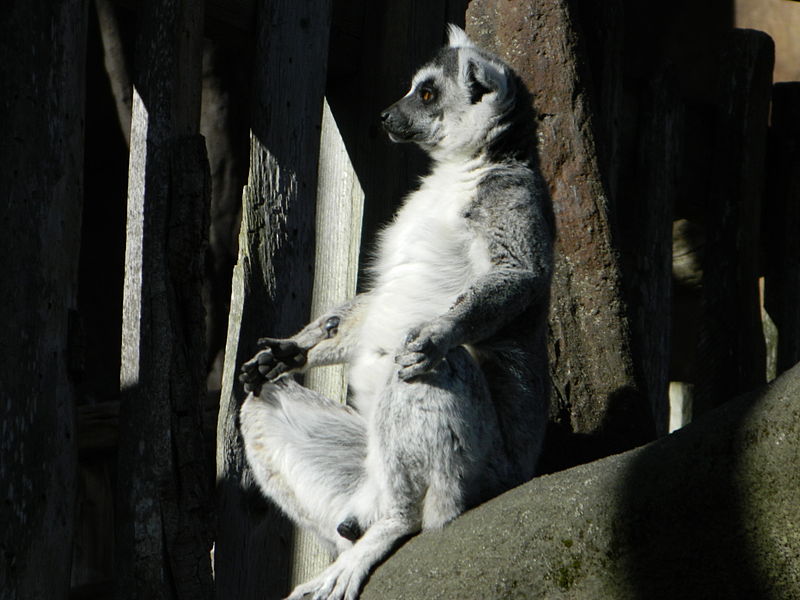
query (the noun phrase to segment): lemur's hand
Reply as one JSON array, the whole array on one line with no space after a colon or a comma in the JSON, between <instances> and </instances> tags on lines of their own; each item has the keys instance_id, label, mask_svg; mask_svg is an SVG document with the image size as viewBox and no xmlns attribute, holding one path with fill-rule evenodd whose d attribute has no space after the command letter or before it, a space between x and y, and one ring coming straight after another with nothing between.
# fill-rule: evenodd
<instances>
[{"instance_id":1,"label":"lemur's hand","mask_svg":"<svg viewBox=\"0 0 800 600\"><path fill-rule=\"evenodd\" d=\"M258 340L258 345L264 349L260 351L251 359L242 365L239 379L244 385L244 390L258 395L264 383L274 381L282 375L304 366L307 361L307 352L292 340L284 339L262 338Z\"/></svg>"},{"instance_id":2,"label":"lemur's hand","mask_svg":"<svg viewBox=\"0 0 800 600\"><path fill-rule=\"evenodd\" d=\"M399 379L406 381L430 371L438 365L450 349L446 336L433 323L412 329L406 338L404 346L395 358L395 362L401 367L398 372Z\"/></svg>"}]
</instances>

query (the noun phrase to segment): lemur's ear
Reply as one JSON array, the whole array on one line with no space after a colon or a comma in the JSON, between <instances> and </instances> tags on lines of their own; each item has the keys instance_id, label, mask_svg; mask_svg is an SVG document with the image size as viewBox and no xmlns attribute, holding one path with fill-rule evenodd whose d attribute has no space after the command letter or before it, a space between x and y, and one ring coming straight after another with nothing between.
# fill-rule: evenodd
<instances>
[{"instance_id":1,"label":"lemur's ear","mask_svg":"<svg viewBox=\"0 0 800 600\"><path fill-rule=\"evenodd\" d=\"M480 101L485 94L496 92L498 100L505 97L508 83L505 71L502 67L486 60L469 58L467 66L466 80L470 95L470 102L474 104Z\"/></svg>"},{"instance_id":2,"label":"lemur's ear","mask_svg":"<svg viewBox=\"0 0 800 600\"><path fill-rule=\"evenodd\" d=\"M474 44L467 35L465 31L459 27L453 24L448 24L447 28L448 32L448 43L450 47L474 47Z\"/></svg>"}]
</instances>

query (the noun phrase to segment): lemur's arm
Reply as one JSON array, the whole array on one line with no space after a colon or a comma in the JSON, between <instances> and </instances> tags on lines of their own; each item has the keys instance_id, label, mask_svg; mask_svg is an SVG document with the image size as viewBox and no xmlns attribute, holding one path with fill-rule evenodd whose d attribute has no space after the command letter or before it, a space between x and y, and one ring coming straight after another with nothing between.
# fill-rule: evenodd
<instances>
[{"instance_id":1,"label":"lemur's arm","mask_svg":"<svg viewBox=\"0 0 800 600\"><path fill-rule=\"evenodd\" d=\"M493 267L473 283L444 314L410 333L404 348L395 359L400 366L399 377L409 379L430 370L454 347L464 344L474 344L486 339L508 324L534 302L547 300L542 297L548 293L552 269L553 232L543 201L538 195L544 193L532 174L525 177L508 174L495 176L479 189L479 196L474 206L470 208L470 219L477 233L486 239Z\"/></svg>"},{"instance_id":2,"label":"lemur's arm","mask_svg":"<svg viewBox=\"0 0 800 600\"><path fill-rule=\"evenodd\" d=\"M257 342L262 349L251 359L242 365L239 378L247 392L259 393L262 383L275 380L286 373L295 372L304 372L313 367L347 362L351 356L362 320L360 315L368 294L359 294L355 298L317 318L289 339L262 338Z\"/></svg>"}]
</instances>

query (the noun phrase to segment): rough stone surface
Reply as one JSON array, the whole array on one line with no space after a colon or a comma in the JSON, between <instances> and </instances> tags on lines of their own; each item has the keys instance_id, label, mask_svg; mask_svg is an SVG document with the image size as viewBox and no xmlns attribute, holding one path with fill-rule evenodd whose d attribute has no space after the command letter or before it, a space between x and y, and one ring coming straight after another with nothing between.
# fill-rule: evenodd
<instances>
[{"instance_id":1,"label":"rough stone surface","mask_svg":"<svg viewBox=\"0 0 800 600\"><path fill-rule=\"evenodd\" d=\"M631 331L621 285L620 261L612 238L611 207L599 161L588 87L588 69L569 3L564 0L512 3L489 0L473 0L467 12L467 31L480 45L498 54L518 72L533 95L542 172L550 187L557 229L556 255L551 304L549 349L553 387L551 416L553 422L545 455L545 470L554 470L627 449L654 438L655 424L632 351Z\"/></svg>"},{"instance_id":2,"label":"rough stone surface","mask_svg":"<svg viewBox=\"0 0 800 600\"><path fill-rule=\"evenodd\" d=\"M800 597L800 449L800 366L796 366L766 388L730 402L677 433L643 447L535 480L469 512L439 532L426 533L411 540L375 572L363 593L363 600L438 599L587 599L622 600L672 598L739 598L784 599Z\"/></svg>"}]
</instances>

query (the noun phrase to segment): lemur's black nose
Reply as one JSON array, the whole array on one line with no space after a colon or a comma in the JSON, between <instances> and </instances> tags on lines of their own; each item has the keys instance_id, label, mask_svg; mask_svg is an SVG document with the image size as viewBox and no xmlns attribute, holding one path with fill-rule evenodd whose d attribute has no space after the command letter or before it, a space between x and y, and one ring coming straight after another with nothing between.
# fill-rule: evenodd
<instances>
[{"instance_id":1,"label":"lemur's black nose","mask_svg":"<svg viewBox=\"0 0 800 600\"><path fill-rule=\"evenodd\" d=\"M386 109L388 110L384 110L380 115L381 122L384 122L389 118L390 114L390 110Z\"/></svg>"}]
</instances>

